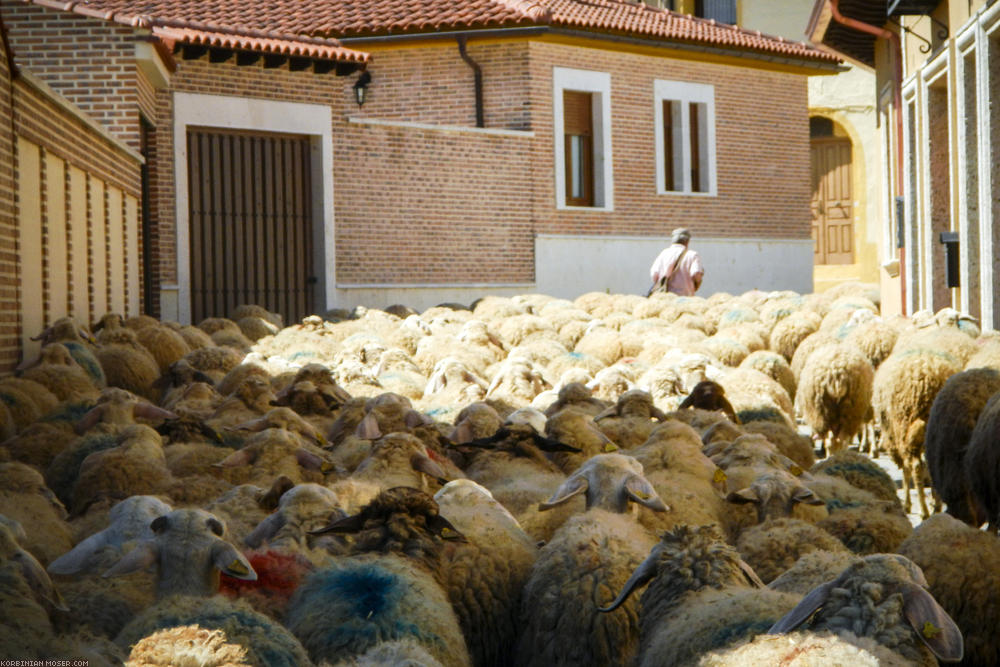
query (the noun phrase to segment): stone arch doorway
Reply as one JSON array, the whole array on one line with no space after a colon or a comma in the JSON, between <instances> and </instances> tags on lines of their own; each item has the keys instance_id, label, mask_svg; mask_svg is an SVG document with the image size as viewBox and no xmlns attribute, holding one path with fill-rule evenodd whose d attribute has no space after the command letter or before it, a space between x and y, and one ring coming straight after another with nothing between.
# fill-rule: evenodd
<instances>
[{"instance_id":1,"label":"stone arch doorway","mask_svg":"<svg viewBox=\"0 0 1000 667\"><path fill-rule=\"evenodd\" d=\"M855 260L854 224L853 159L852 143L842 128L829 118L815 116L810 118L810 143L812 199L812 236L815 243L814 256L816 265L852 264Z\"/></svg>"}]
</instances>

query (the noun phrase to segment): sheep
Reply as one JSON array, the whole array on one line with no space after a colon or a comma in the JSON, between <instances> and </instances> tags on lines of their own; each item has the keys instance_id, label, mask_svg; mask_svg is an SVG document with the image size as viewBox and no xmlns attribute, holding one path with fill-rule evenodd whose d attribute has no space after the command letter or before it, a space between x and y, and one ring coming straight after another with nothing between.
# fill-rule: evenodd
<instances>
[{"instance_id":1,"label":"sheep","mask_svg":"<svg viewBox=\"0 0 1000 667\"><path fill-rule=\"evenodd\" d=\"M665 419L664 413L653 405L652 396L646 391L635 389L626 392L621 395L615 405L594 416L593 420L601 431L621 448L630 449L643 443L648 437L654 426L651 420L655 419L661 422Z\"/></svg>"},{"instance_id":2,"label":"sheep","mask_svg":"<svg viewBox=\"0 0 1000 667\"><path fill-rule=\"evenodd\" d=\"M825 633L797 632L784 635L758 635L752 641L735 647L710 652L702 656L698 663L699 667L733 667L745 665L781 665L785 667L819 667L823 665L850 665L854 667L903 667L909 663L868 638L859 638L847 632L844 636Z\"/></svg>"},{"instance_id":3,"label":"sheep","mask_svg":"<svg viewBox=\"0 0 1000 667\"><path fill-rule=\"evenodd\" d=\"M477 439L490 437L502 427L503 420L494 408L485 402L475 402L465 406L458 414L455 420L454 428L448 437L456 444L466 443Z\"/></svg>"},{"instance_id":4,"label":"sheep","mask_svg":"<svg viewBox=\"0 0 1000 667\"><path fill-rule=\"evenodd\" d=\"M762 418L773 419L790 424L794 422L795 415L791 398L779 383L760 371L745 367L732 370L719 380L732 404L740 423Z\"/></svg>"},{"instance_id":5,"label":"sheep","mask_svg":"<svg viewBox=\"0 0 1000 667\"><path fill-rule=\"evenodd\" d=\"M41 384L61 401L78 401L95 399L100 391L85 369L74 360L66 346L60 343L53 343L43 347L37 364L22 373L23 378Z\"/></svg>"},{"instance_id":6,"label":"sheep","mask_svg":"<svg viewBox=\"0 0 1000 667\"><path fill-rule=\"evenodd\" d=\"M196 370L210 377L213 383L220 381L223 377L240 363L243 356L231 348L212 345L195 348L192 344L192 350L184 356L183 360Z\"/></svg>"},{"instance_id":7,"label":"sheep","mask_svg":"<svg viewBox=\"0 0 1000 667\"><path fill-rule=\"evenodd\" d=\"M751 421L739 427L746 433L763 435L774 447L778 452L791 460L804 470L809 470L815 463L815 455L813 445L809 437L800 434L787 424L774 421Z\"/></svg>"},{"instance_id":8,"label":"sheep","mask_svg":"<svg viewBox=\"0 0 1000 667\"><path fill-rule=\"evenodd\" d=\"M258 364L244 361L230 369L225 375L215 383L215 388L218 393L224 396L232 394L247 379L252 377L257 378L269 383L271 382L271 375L264 367Z\"/></svg>"},{"instance_id":9,"label":"sheep","mask_svg":"<svg viewBox=\"0 0 1000 667\"><path fill-rule=\"evenodd\" d=\"M741 556L753 569L764 583L769 583L791 567L804 554L819 550L834 552L849 552L841 542L818 526L801 520L789 518L780 518L766 521L743 530L739 536L736 544Z\"/></svg>"},{"instance_id":10,"label":"sheep","mask_svg":"<svg viewBox=\"0 0 1000 667\"><path fill-rule=\"evenodd\" d=\"M956 623L962 633L965 651L963 664L976 665L994 665L1000 663L1000 644L996 632L996 602L1000 589L1000 580L995 565L1000 557L1000 541L994 536L975 529L948 515L938 514L921 523L898 548L898 553L910 559L921 568L928 582L927 588L934 598Z\"/></svg>"},{"instance_id":11,"label":"sheep","mask_svg":"<svg viewBox=\"0 0 1000 667\"><path fill-rule=\"evenodd\" d=\"M721 411L734 423L740 423L732 406L726 397L724 388L718 383L711 380L705 380L698 383L679 406L678 410L693 408L709 411Z\"/></svg>"},{"instance_id":12,"label":"sheep","mask_svg":"<svg viewBox=\"0 0 1000 667\"><path fill-rule=\"evenodd\" d=\"M45 470L52 462L58 454L70 447L74 437L71 429L63 425L43 421L32 424L16 435L9 438L0 443L0 451L6 452L14 460L34 467L40 470ZM0 400L0 415L3 411L3 404Z\"/></svg>"},{"instance_id":13,"label":"sheep","mask_svg":"<svg viewBox=\"0 0 1000 667\"><path fill-rule=\"evenodd\" d=\"M258 377L248 377L237 385L236 389L223 400L212 414L207 423L218 431L245 422L255 419L265 414L271 409L275 396L268 381Z\"/></svg>"},{"instance_id":14,"label":"sheep","mask_svg":"<svg viewBox=\"0 0 1000 667\"><path fill-rule=\"evenodd\" d=\"M807 594L797 606L769 629L768 634L782 634L804 625L811 630L828 630L835 633L850 632L859 637L870 637L913 663L935 665L937 659L946 662L958 662L963 656L963 639L959 628L927 590L927 582L920 568L903 556L892 554L875 554L851 564L836 578L823 584Z\"/></svg>"},{"instance_id":15,"label":"sheep","mask_svg":"<svg viewBox=\"0 0 1000 667\"><path fill-rule=\"evenodd\" d=\"M806 311L798 311L779 321L772 330L769 339L769 348L780 354L790 363L798 346L810 335L817 331L821 322L820 318Z\"/></svg>"},{"instance_id":16,"label":"sheep","mask_svg":"<svg viewBox=\"0 0 1000 667\"><path fill-rule=\"evenodd\" d=\"M948 513L969 524L978 525L987 517L976 516L971 503L963 463L976 422L991 396L1000 391L1000 370L985 368L977 368L958 372L946 381L934 399L928 416L924 446L928 471L934 488L945 505Z\"/></svg>"},{"instance_id":17,"label":"sheep","mask_svg":"<svg viewBox=\"0 0 1000 667\"><path fill-rule=\"evenodd\" d=\"M74 515L82 514L92 504L103 499L119 499L138 494L155 495L166 491L174 480L166 466L161 437L152 428L142 425L132 425L124 428L114 437L115 446L91 453L80 463L79 472L72 487L70 507Z\"/></svg>"},{"instance_id":18,"label":"sheep","mask_svg":"<svg viewBox=\"0 0 1000 667\"><path fill-rule=\"evenodd\" d=\"M278 504L277 500L269 504L265 498L275 489L249 484L242 484L233 487L213 500L204 504L203 508L224 522L231 539L234 543L241 544ZM280 492L272 494L280 497ZM276 485L280 478L274 481Z\"/></svg>"},{"instance_id":19,"label":"sheep","mask_svg":"<svg viewBox=\"0 0 1000 667\"><path fill-rule=\"evenodd\" d=\"M296 482L310 481L322 482L324 474L334 471L335 466L318 447L311 446L292 431L277 426L264 429L247 439L241 448L212 466L225 469L243 468L246 475L235 478L245 483L258 484L268 484L277 476L284 475Z\"/></svg>"},{"instance_id":20,"label":"sheep","mask_svg":"<svg viewBox=\"0 0 1000 667\"><path fill-rule=\"evenodd\" d=\"M195 624L164 629L143 638L132 647L126 664L132 667L172 667L176 665L197 665L205 667L235 667L247 665L247 649L238 644L228 643L226 633L221 630L207 630Z\"/></svg>"},{"instance_id":21,"label":"sheep","mask_svg":"<svg viewBox=\"0 0 1000 667\"><path fill-rule=\"evenodd\" d=\"M41 383L21 377L7 377L0 380L0 402L9 412L9 419L5 422L12 427L14 432L22 431L56 409L61 399Z\"/></svg>"},{"instance_id":22,"label":"sheep","mask_svg":"<svg viewBox=\"0 0 1000 667\"><path fill-rule=\"evenodd\" d=\"M234 578L255 580L256 574L247 559L228 542L224 540L225 526L214 514L198 509L178 509L155 518L149 525L154 537L140 542L102 575L106 578L125 575L156 565L155 586L157 598L162 599L172 595L211 596L219 589L219 571Z\"/></svg>"},{"instance_id":23,"label":"sheep","mask_svg":"<svg viewBox=\"0 0 1000 667\"><path fill-rule=\"evenodd\" d=\"M115 387L103 389L95 406L86 413L74 426L74 430L81 435L100 424L105 432L115 432L123 426L136 423L137 419L156 421L180 419L177 414L151 404L126 390Z\"/></svg>"},{"instance_id":24,"label":"sheep","mask_svg":"<svg viewBox=\"0 0 1000 667\"><path fill-rule=\"evenodd\" d=\"M43 563L48 563L73 547L69 528L65 521L67 514L63 505L45 484L41 474L34 469L20 462L0 463L0 513L31 528L31 534L25 539L21 540L22 546L33 554Z\"/></svg>"},{"instance_id":25,"label":"sheep","mask_svg":"<svg viewBox=\"0 0 1000 667\"><path fill-rule=\"evenodd\" d=\"M535 543L521 528L514 517L485 488L470 480L454 480L443 487L434 496L442 514L469 542L456 544L454 550L447 552L444 570L446 578L445 586L465 635L473 665L512 665L514 643L517 637L521 592L530 575L538 553Z\"/></svg>"},{"instance_id":26,"label":"sheep","mask_svg":"<svg viewBox=\"0 0 1000 667\"><path fill-rule=\"evenodd\" d=\"M591 601L620 586L653 543L652 537L639 525L620 516L632 501L659 511L668 510L644 476L640 463L619 453L594 456L563 483L541 509L557 506L578 494L586 493L587 511L563 524L541 552L523 591L522 609L522 631L517 650L517 665L626 664L635 651L638 621L636 609L631 605L613 616L600 616Z\"/></svg>"},{"instance_id":27,"label":"sheep","mask_svg":"<svg viewBox=\"0 0 1000 667\"><path fill-rule=\"evenodd\" d=\"M881 427L885 444L894 462L903 470L904 509L909 512L911 507L910 488L916 489L922 517L927 518L929 514L923 490L926 467L922 455L926 423L935 396L950 376L960 371L962 367L949 356L932 351L916 349L891 354L878 369L873 382L872 404Z\"/></svg>"},{"instance_id":28,"label":"sheep","mask_svg":"<svg viewBox=\"0 0 1000 667\"><path fill-rule=\"evenodd\" d=\"M49 615L57 611L69 611L42 566L31 553L23 548L19 542L25 538L24 530L18 522L0 515L0 657L7 659L21 659L45 656L55 638Z\"/></svg>"},{"instance_id":29,"label":"sheep","mask_svg":"<svg viewBox=\"0 0 1000 667\"><path fill-rule=\"evenodd\" d=\"M190 626L196 626L205 630L221 632L228 644L211 643L213 650L210 656L206 656L208 646L203 647L199 660L207 658L219 659L235 651L229 646L238 646L246 651L245 663L256 666L295 667L311 665L303 647L288 630L266 616L255 611L243 601L231 600L221 596L203 597L188 595L177 595L162 600L141 613L124 628L114 640L122 648L133 647L136 651L140 646L147 650L165 650L182 656L187 650L163 647L163 644L183 641L192 642L195 638L179 629ZM198 662L194 664L218 664Z\"/></svg>"},{"instance_id":30,"label":"sheep","mask_svg":"<svg viewBox=\"0 0 1000 667\"><path fill-rule=\"evenodd\" d=\"M810 467L809 472L815 475L819 474L842 478L854 487L867 491L880 500L899 503L895 482L882 467L863 454L850 451L841 451Z\"/></svg>"},{"instance_id":31,"label":"sheep","mask_svg":"<svg viewBox=\"0 0 1000 667\"><path fill-rule=\"evenodd\" d=\"M892 551L911 533L913 527L896 498L889 501L878 500L872 493L853 486L842 478L816 474L803 481L804 485L811 489L824 500L828 515L815 521L816 525L836 537L853 552L864 555Z\"/></svg>"},{"instance_id":32,"label":"sheep","mask_svg":"<svg viewBox=\"0 0 1000 667\"><path fill-rule=\"evenodd\" d=\"M850 330L843 339L844 344L859 351L868 358L875 370L891 353L899 335L898 331L881 318L875 318L865 322Z\"/></svg>"},{"instance_id":33,"label":"sheep","mask_svg":"<svg viewBox=\"0 0 1000 667\"><path fill-rule=\"evenodd\" d=\"M439 486L447 483L446 474L441 465L432 459L423 443L416 437L408 433L395 432L383 436L372 443L371 451L354 472L352 476L355 480L367 482L377 485L384 489L405 486L427 490L430 486L427 477L432 478Z\"/></svg>"},{"instance_id":34,"label":"sheep","mask_svg":"<svg viewBox=\"0 0 1000 667\"><path fill-rule=\"evenodd\" d=\"M535 396L551 386L534 363L522 356L513 353L505 360L496 371L486 393L485 397L501 397L517 404L528 405Z\"/></svg>"},{"instance_id":35,"label":"sheep","mask_svg":"<svg viewBox=\"0 0 1000 667\"><path fill-rule=\"evenodd\" d=\"M807 337L796 347L795 352L789 363L796 381L796 387L800 385L801 372L809 358L815 350L821 347L839 342L835 337L824 331L819 331Z\"/></svg>"},{"instance_id":36,"label":"sheep","mask_svg":"<svg viewBox=\"0 0 1000 667\"><path fill-rule=\"evenodd\" d=\"M161 372L167 371L170 365L184 357L191 349L180 333L156 321L156 324L139 329L136 333L137 340L152 356L156 362Z\"/></svg>"},{"instance_id":37,"label":"sheep","mask_svg":"<svg viewBox=\"0 0 1000 667\"><path fill-rule=\"evenodd\" d=\"M266 544L272 549L283 549L308 554L311 546L306 533L327 525L336 518L341 518L346 515L339 507L339 501L336 493L327 487L313 483L302 483L294 486L281 494L275 511L267 516L243 541L248 546L256 550Z\"/></svg>"},{"instance_id":38,"label":"sheep","mask_svg":"<svg viewBox=\"0 0 1000 667\"><path fill-rule=\"evenodd\" d=\"M635 664L644 667L655 665L669 666L690 664L701 653L725 647L762 632L795 605L795 597L763 588L762 582L733 548L725 543L713 526L692 527L684 525L666 533L634 571L615 599L599 611L606 612L616 610L640 586L650 583L641 597L639 648Z\"/></svg>"},{"instance_id":39,"label":"sheep","mask_svg":"<svg viewBox=\"0 0 1000 667\"><path fill-rule=\"evenodd\" d=\"M567 445L574 449L552 452L549 457L563 472L570 473L595 454L615 452L620 448L602 432L589 413L571 406L560 411L544 422L545 435L554 440Z\"/></svg>"},{"instance_id":40,"label":"sheep","mask_svg":"<svg viewBox=\"0 0 1000 667\"><path fill-rule=\"evenodd\" d=\"M102 390L106 385L106 380L102 369L94 353L94 347L96 340L91 333L79 325L71 317L63 317L56 320L32 340L40 341L43 347L52 343L61 343L66 347L75 361L85 370L96 387Z\"/></svg>"},{"instance_id":41,"label":"sheep","mask_svg":"<svg viewBox=\"0 0 1000 667\"><path fill-rule=\"evenodd\" d=\"M812 429L815 437L824 441L829 437L829 452L836 453L842 451L859 430L866 416L871 400L874 370L869 360L856 350L843 344L818 347L810 356L803 367L798 385L797 404L806 421Z\"/></svg>"},{"instance_id":42,"label":"sheep","mask_svg":"<svg viewBox=\"0 0 1000 667\"><path fill-rule=\"evenodd\" d=\"M768 584L769 588L777 591L791 593L803 596L818 586L830 580L835 578L851 564L860 561L860 557L848 550L816 550L803 554L796 562Z\"/></svg>"},{"instance_id":43,"label":"sheep","mask_svg":"<svg viewBox=\"0 0 1000 667\"><path fill-rule=\"evenodd\" d=\"M1000 528L1000 486L997 481L1000 464L995 434L1000 430L1000 393L996 393L985 403L970 437L963 464L974 522L976 525L987 521L990 532L995 534Z\"/></svg>"},{"instance_id":44,"label":"sheep","mask_svg":"<svg viewBox=\"0 0 1000 667\"><path fill-rule=\"evenodd\" d=\"M335 559L332 564L311 574L295 593L286 618L286 625L300 640L313 660L333 662L362 654L379 643L399 639L414 639L444 665L464 666L469 664L469 656L459 623L443 588L442 553L448 543L460 542L465 539L440 513L436 502L423 492L411 488L397 487L382 492L358 514L337 520L313 534L348 533L355 535L352 555Z\"/></svg>"},{"instance_id":45,"label":"sheep","mask_svg":"<svg viewBox=\"0 0 1000 667\"><path fill-rule=\"evenodd\" d=\"M749 368L763 373L780 384L786 391L790 399L794 401L796 394L796 381L788 362L781 354L767 350L759 350L752 353L740 363L740 368Z\"/></svg>"},{"instance_id":46,"label":"sheep","mask_svg":"<svg viewBox=\"0 0 1000 667\"><path fill-rule=\"evenodd\" d=\"M108 385L126 389L144 398L155 401L159 395L154 385L161 374L161 369L157 362L147 349L140 343L134 330L123 328L102 330L100 340L101 344L96 351L96 355L104 371Z\"/></svg>"},{"instance_id":47,"label":"sheep","mask_svg":"<svg viewBox=\"0 0 1000 667\"><path fill-rule=\"evenodd\" d=\"M110 569L137 541L153 539L154 535L150 525L153 520L172 511L171 506L154 496L134 495L117 503L108 514L109 525L104 529L88 537L49 564L48 570L51 574L68 575Z\"/></svg>"}]
</instances>

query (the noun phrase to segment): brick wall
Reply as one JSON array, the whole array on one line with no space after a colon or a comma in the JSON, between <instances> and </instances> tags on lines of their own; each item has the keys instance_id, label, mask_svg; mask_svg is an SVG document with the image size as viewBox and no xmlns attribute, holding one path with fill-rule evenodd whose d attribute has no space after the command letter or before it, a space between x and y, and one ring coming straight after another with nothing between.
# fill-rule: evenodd
<instances>
[{"instance_id":1,"label":"brick wall","mask_svg":"<svg viewBox=\"0 0 1000 667\"><path fill-rule=\"evenodd\" d=\"M18 317L17 232L15 212L14 151L14 137L10 120L12 115L12 99L10 81L11 74L5 51L0 43L0 371L13 368L18 360ZM0 30L0 41L4 36Z\"/></svg>"},{"instance_id":2,"label":"brick wall","mask_svg":"<svg viewBox=\"0 0 1000 667\"><path fill-rule=\"evenodd\" d=\"M140 83L135 62L134 29L107 21L21 2L10 2L3 5L3 15L17 63L42 78L54 89L133 148L138 148L138 116Z\"/></svg>"},{"instance_id":3,"label":"brick wall","mask_svg":"<svg viewBox=\"0 0 1000 667\"><path fill-rule=\"evenodd\" d=\"M690 227L695 237L810 239L810 191L806 77L719 64L535 42L531 44L533 128L536 132L536 155L532 163L536 178L535 212L537 232L562 234L669 235L670 230L681 225ZM552 66L571 67L611 73L611 139L614 164L614 212L556 211L553 204ZM653 88L655 79L708 83L715 86L716 142L718 197L656 195Z\"/></svg>"}]
</instances>

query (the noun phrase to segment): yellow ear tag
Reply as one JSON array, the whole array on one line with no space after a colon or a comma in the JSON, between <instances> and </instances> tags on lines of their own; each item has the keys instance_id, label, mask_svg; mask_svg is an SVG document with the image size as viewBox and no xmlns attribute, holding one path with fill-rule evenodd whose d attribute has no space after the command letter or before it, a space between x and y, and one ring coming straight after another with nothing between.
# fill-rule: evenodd
<instances>
[{"instance_id":1,"label":"yellow ear tag","mask_svg":"<svg viewBox=\"0 0 1000 667\"><path fill-rule=\"evenodd\" d=\"M727 476L725 472L721 469L716 469L716 470L713 476L713 481L716 483L721 483L727 481Z\"/></svg>"},{"instance_id":2,"label":"yellow ear tag","mask_svg":"<svg viewBox=\"0 0 1000 667\"><path fill-rule=\"evenodd\" d=\"M238 560L234 560L227 568L229 571L234 573L238 575L245 575L249 572L245 566Z\"/></svg>"},{"instance_id":3,"label":"yellow ear tag","mask_svg":"<svg viewBox=\"0 0 1000 667\"><path fill-rule=\"evenodd\" d=\"M603 450L605 452L613 452L618 450L619 448L614 444L609 442L605 446Z\"/></svg>"},{"instance_id":4,"label":"yellow ear tag","mask_svg":"<svg viewBox=\"0 0 1000 667\"><path fill-rule=\"evenodd\" d=\"M644 500L649 499L650 495L646 493L641 491L638 491L634 494L641 499Z\"/></svg>"},{"instance_id":5,"label":"yellow ear tag","mask_svg":"<svg viewBox=\"0 0 1000 667\"><path fill-rule=\"evenodd\" d=\"M320 471L323 473L329 473L335 469L335 465L329 462L325 461L320 464Z\"/></svg>"},{"instance_id":6,"label":"yellow ear tag","mask_svg":"<svg viewBox=\"0 0 1000 667\"><path fill-rule=\"evenodd\" d=\"M788 471L795 476L799 476L803 474L803 469L797 465L792 465Z\"/></svg>"},{"instance_id":7,"label":"yellow ear tag","mask_svg":"<svg viewBox=\"0 0 1000 667\"><path fill-rule=\"evenodd\" d=\"M941 634L942 630L934 625L931 621L926 621L922 629L922 633L924 637L928 639L932 639Z\"/></svg>"}]
</instances>

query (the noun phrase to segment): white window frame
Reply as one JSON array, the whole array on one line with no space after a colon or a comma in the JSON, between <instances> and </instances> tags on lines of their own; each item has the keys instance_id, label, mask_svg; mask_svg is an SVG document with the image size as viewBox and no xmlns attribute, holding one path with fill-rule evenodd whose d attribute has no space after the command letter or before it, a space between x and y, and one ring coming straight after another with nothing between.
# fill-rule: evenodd
<instances>
[{"instance_id":1,"label":"white window frame","mask_svg":"<svg viewBox=\"0 0 1000 667\"><path fill-rule=\"evenodd\" d=\"M611 146L611 110L610 103L611 81L610 73L559 67L553 67L553 128L554 140L556 209L613 211L613 164ZM571 206L566 204L566 171L564 147L563 90L593 93L592 115L594 128L593 155L594 189L594 206Z\"/></svg>"},{"instance_id":2,"label":"white window frame","mask_svg":"<svg viewBox=\"0 0 1000 667\"><path fill-rule=\"evenodd\" d=\"M654 83L654 117L656 168L656 194L691 196L717 196L716 131L713 85L656 79ZM663 102L667 100L679 102L681 111L680 123L674 130L676 139L675 144L681 146L680 154L675 157L675 174L680 172L682 179L682 190L667 190L665 186L665 164ZM704 191L696 192L692 189L690 167L691 158L690 135L688 131L690 108L691 103L705 104L705 121L700 126L700 143L704 147L705 167L702 171Z\"/></svg>"}]
</instances>

